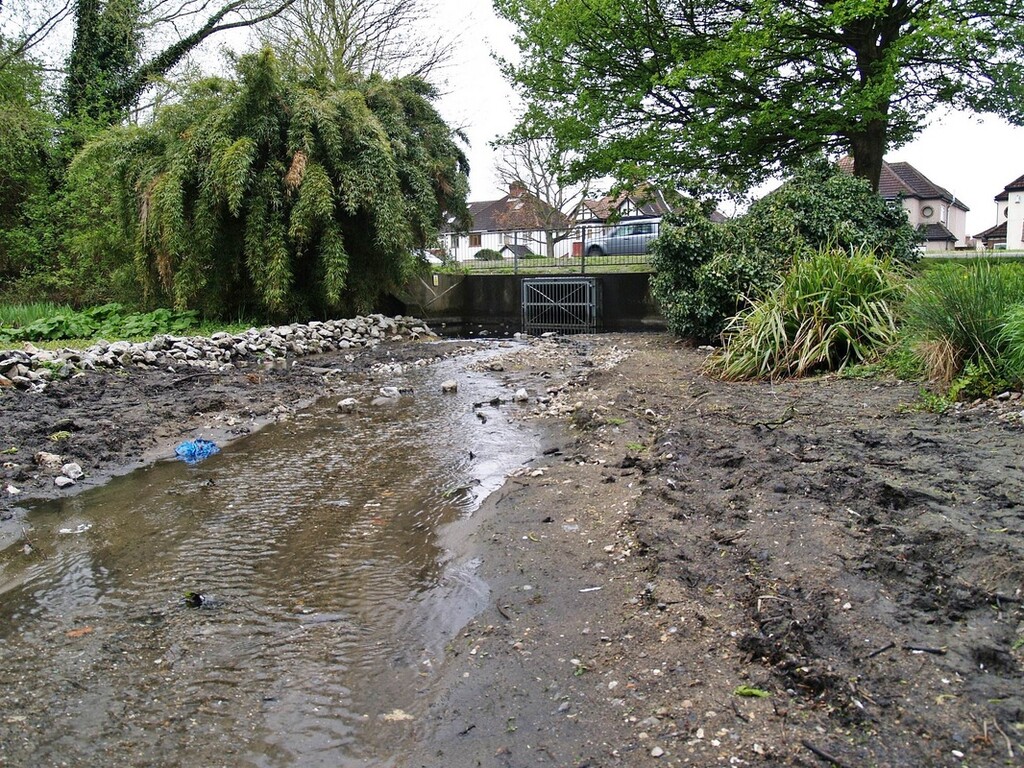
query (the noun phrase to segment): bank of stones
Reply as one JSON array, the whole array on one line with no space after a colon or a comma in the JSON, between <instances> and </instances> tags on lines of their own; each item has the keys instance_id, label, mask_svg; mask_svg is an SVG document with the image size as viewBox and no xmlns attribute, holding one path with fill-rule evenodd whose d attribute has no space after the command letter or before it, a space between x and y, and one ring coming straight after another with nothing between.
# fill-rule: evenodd
<instances>
[{"instance_id":1,"label":"bank of stones","mask_svg":"<svg viewBox=\"0 0 1024 768\"><path fill-rule=\"evenodd\" d=\"M163 334L141 343L100 341L85 349L44 350L27 343L21 350L0 351L0 386L40 391L53 379L66 379L81 373L102 369L178 370L183 367L219 371L234 367L256 366L280 367L288 364L288 360L308 355L374 346L384 341L437 337L421 320L410 317L375 314L355 318L251 329L235 334L220 332L208 337L184 337Z\"/></svg>"}]
</instances>

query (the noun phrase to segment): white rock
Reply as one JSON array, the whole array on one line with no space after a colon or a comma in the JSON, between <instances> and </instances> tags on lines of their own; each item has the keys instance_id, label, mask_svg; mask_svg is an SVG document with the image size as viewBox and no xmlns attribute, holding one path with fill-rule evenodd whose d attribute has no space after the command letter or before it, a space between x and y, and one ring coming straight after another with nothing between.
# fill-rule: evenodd
<instances>
[{"instance_id":1,"label":"white rock","mask_svg":"<svg viewBox=\"0 0 1024 768\"><path fill-rule=\"evenodd\" d=\"M529 401L529 394L525 388L519 388L515 393L513 398L515 402L523 403Z\"/></svg>"},{"instance_id":2,"label":"white rock","mask_svg":"<svg viewBox=\"0 0 1024 768\"><path fill-rule=\"evenodd\" d=\"M651 757L658 758L664 755L664 750L660 747L654 747L650 753Z\"/></svg>"},{"instance_id":3,"label":"white rock","mask_svg":"<svg viewBox=\"0 0 1024 768\"><path fill-rule=\"evenodd\" d=\"M338 402L337 407L338 410L343 413L351 413L355 411L358 406L358 402L355 398L349 397Z\"/></svg>"},{"instance_id":4,"label":"white rock","mask_svg":"<svg viewBox=\"0 0 1024 768\"><path fill-rule=\"evenodd\" d=\"M442 381L441 386L441 391L447 393L457 392L458 386L458 382L453 379Z\"/></svg>"},{"instance_id":5,"label":"white rock","mask_svg":"<svg viewBox=\"0 0 1024 768\"><path fill-rule=\"evenodd\" d=\"M76 480L84 476L84 471L78 463L69 463L62 466L61 470L62 474L71 479Z\"/></svg>"},{"instance_id":6,"label":"white rock","mask_svg":"<svg viewBox=\"0 0 1024 768\"><path fill-rule=\"evenodd\" d=\"M54 484L60 488L64 488L75 484L75 481L70 478L63 475L60 475L54 478Z\"/></svg>"},{"instance_id":7,"label":"white rock","mask_svg":"<svg viewBox=\"0 0 1024 768\"><path fill-rule=\"evenodd\" d=\"M401 394L400 390L397 387L389 386L379 388L379 393L381 397L391 399L399 398Z\"/></svg>"}]
</instances>

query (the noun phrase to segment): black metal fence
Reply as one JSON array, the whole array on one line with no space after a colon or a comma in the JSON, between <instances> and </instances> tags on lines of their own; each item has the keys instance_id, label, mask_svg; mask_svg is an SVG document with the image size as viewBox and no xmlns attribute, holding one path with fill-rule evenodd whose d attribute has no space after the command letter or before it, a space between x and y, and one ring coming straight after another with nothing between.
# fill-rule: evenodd
<instances>
[{"instance_id":1,"label":"black metal fence","mask_svg":"<svg viewBox=\"0 0 1024 768\"><path fill-rule=\"evenodd\" d=\"M649 267L651 242L657 237L660 229L660 221L636 220L609 225L581 225L570 230L561 230L550 233L539 231L512 231L449 236L447 246L436 253L445 264L472 272L584 274L589 270L608 271L646 271Z\"/></svg>"},{"instance_id":2,"label":"black metal fence","mask_svg":"<svg viewBox=\"0 0 1024 768\"><path fill-rule=\"evenodd\" d=\"M598 277L534 277L523 279L521 285L522 327L526 334L539 334L550 331L561 333L594 333L600 330L600 285Z\"/></svg>"}]
</instances>

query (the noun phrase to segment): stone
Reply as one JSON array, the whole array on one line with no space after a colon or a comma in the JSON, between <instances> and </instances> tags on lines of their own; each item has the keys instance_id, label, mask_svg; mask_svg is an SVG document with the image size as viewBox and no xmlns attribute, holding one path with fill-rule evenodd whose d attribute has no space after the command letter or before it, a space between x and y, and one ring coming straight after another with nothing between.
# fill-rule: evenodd
<instances>
[{"instance_id":1,"label":"stone","mask_svg":"<svg viewBox=\"0 0 1024 768\"><path fill-rule=\"evenodd\" d=\"M453 379L449 379L441 382L441 391L445 393L455 393L458 389L458 382Z\"/></svg>"},{"instance_id":2,"label":"stone","mask_svg":"<svg viewBox=\"0 0 1024 768\"><path fill-rule=\"evenodd\" d=\"M382 398L391 399L396 399L400 397L401 393L397 387L391 386L386 386L379 389L379 393Z\"/></svg>"},{"instance_id":3,"label":"stone","mask_svg":"<svg viewBox=\"0 0 1024 768\"><path fill-rule=\"evenodd\" d=\"M54 478L54 484L59 488L65 488L75 484L74 480L64 475L60 475Z\"/></svg>"},{"instance_id":4,"label":"stone","mask_svg":"<svg viewBox=\"0 0 1024 768\"><path fill-rule=\"evenodd\" d=\"M65 464L61 468L62 474L72 480L77 480L84 476L85 473L79 464L74 462Z\"/></svg>"},{"instance_id":5,"label":"stone","mask_svg":"<svg viewBox=\"0 0 1024 768\"><path fill-rule=\"evenodd\" d=\"M529 394L525 388L519 388L515 393L513 397L514 401L520 403L524 403L529 401Z\"/></svg>"},{"instance_id":6,"label":"stone","mask_svg":"<svg viewBox=\"0 0 1024 768\"><path fill-rule=\"evenodd\" d=\"M358 402L355 398L349 397L338 402L337 407L338 410L343 413L352 413L358 408Z\"/></svg>"},{"instance_id":7,"label":"stone","mask_svg":"<svg viewBox=\"0 0 1024 768\"><path fill-rule=\"evenodd\" d=\"M61 456L50 452L41 451L35 454L34 459L35 464L47 469L58 469L63 465L63 460Z\"/></svg>"}]
</instances>

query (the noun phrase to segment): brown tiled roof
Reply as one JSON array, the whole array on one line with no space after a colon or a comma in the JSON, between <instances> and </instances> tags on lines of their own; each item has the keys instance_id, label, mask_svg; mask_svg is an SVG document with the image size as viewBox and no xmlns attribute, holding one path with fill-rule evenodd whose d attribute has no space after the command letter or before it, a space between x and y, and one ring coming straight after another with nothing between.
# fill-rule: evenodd
<instances>
[{"instance_id":1,"label":"brown tiled roof","mask_svg":"<svg viewBox=\"0 0 1024 768\"><path fill-rule=\"evenodd\" d=\"M649 186L644 186L632 191L622 192L614 196L605 196L596 200L585 200L584 204L594 218L600 221L605 221L627 201L631 201L640 211L642 216L655 217L660 217L672 212L672 208L661 191Z\"/></svg>"},{"instance_id":2,"label":"brown tiled roof","mask_svg":"<svg viewBox=\"0 0 1024 768\"><path fill-rule=\"evenodd\" d=\"M497 200L469 202L467 206L472 222L469 232L483 232L525 230L540 230L550 227L561 229L570 227L571 223L568 218L548 204L524 191L517 191Z\"/></svg>"},{"instance_id":3,"label":"brown tiled roof","mask_svg":"<svg viewBox=\"0 0 1024 768\"><path fill-rule=\"evenodd\" d=\"M883 160L879 185L879 195L887 200L893 200L898 197L913 198L924 200L931 199L943 200L965 211L970 209L946 189L936 184L907 162L890 163ZM853 174L853 159L848 156L839 160L839 168L845 172Z\"/></svg>"},{"instance_id":4,"label":"brown tiled roof","mask_svg":"<svg viewBox=\"0 0 1024 768\"><path fill-rule=\"evenodd\" d=\"M955 242L957 238L946 226L940 223L934 223L921 226L926 241L951 241Z\"/></svg>"},{"instance_id":5,"label":"brown tiled roof","mask_svg":"<svg viewBox=\"0 0 1024 768\"><path fill-rule=\"evenodd\" d=\"M976 235L975 238L987 241L994 240L1000 240L1005 241L1007 237L1008 225L1008 221L1003 221L1002 223L992 227Z\"/></svg>"},{"instance_id":6,"label":"brown tiled roof","mask_svg":"<svg viewBox=\"0 0 1024 768\"><path fill-rule=\"evenodd\" d=\"M1017 179L1007 184L1003 191L998 194L994 199L996 201L1007 201L1009 198L1009 191L1024 190L1024 176L1022 176Z\"/></svg>"}]
</instances>

